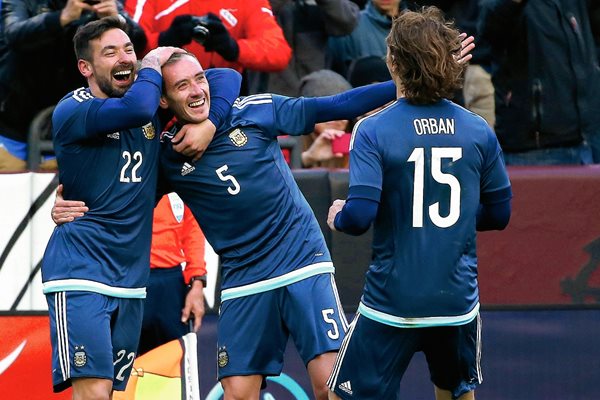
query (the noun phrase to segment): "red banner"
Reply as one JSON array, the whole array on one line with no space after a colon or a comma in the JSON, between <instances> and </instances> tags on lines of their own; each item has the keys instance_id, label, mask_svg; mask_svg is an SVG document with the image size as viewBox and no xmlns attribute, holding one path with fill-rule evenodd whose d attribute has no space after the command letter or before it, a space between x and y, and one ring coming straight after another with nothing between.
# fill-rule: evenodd
<instances>
[{"instance_id":1,"label":"red banner","mask_svg":"<svg viewBox=\"0 0 600 400\"><path fill-rule=\"evenodd\" d=\"M51 367L51 352L48 316L0 316L0 332L2 332L0 344L0 397L4 399L25 399L30 400L71 399L71 389L67 390L59 394L53 395L52 390Z\"/></svg>"},{"instance_id":2,"label":"red banner","mask_svg":"<svg viewBox=\"0 0 600 400\"><path fill-rule=\"evenodd\" d=\"M482 305L536 305L599 304L600 298L600 166L584 167L514 167L509 169L513 190L512 214L509 226L505 231L479 233L478 242L480 286Z\"/></svg>"}]
</instances>

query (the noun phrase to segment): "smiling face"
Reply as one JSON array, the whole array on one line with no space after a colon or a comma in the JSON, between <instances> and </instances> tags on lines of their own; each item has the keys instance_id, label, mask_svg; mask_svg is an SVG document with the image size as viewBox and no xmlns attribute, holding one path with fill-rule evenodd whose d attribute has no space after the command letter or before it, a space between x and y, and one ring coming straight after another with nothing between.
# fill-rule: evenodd
<instances>
[{"instance_id":1,"label":"smiling face","mask_svg":"<svg viewBox=\"0 0 600 400\"><path fill-rule=\"evenodd\" d=\"M120 29L110 29L102 34L99 38L91 40L91 61L80 59L79 64L80 71L88 80L92 93L97 97L105 98L108 97L122 97L133 83L135 75L137 58L135 54L133 46L127 34Z\"/></svg>"},{"instance_id":2,"label":"smiling face","mask_svg":"<svg viewBox=\"0 0 600 400\"><path fill-rule=\"evenodd\" d=\"M165 89L160 103L161 107L171 109L174 113L180 123L199 123L204 121L209 117L210 97L209 85L205 73L197 59L193 55L187 54L180 54L174 59L169 61L163 66L162 71Z\"/></svg>"}]
</instances>

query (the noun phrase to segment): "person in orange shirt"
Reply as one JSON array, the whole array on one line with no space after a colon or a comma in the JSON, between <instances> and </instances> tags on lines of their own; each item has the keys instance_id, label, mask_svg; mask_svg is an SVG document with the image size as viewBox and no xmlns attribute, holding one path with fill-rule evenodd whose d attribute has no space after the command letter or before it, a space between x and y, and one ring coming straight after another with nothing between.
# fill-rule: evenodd
<instances>
[{"instance_id":1,"label":"person in orange shirt","mask_svg":"<svg viewBox=\"0 0 600 400\"><path fill-rule=\"evenodd\" d=\"M205 310L203 289L206 282L206 270L204 256L205 238L190 210L174 192L162 197L154 211L152 244L150 262L150 274L147 286L147 296L145 301L142 328L137 354L142 354L169 341L179 338L189 332L187 323L193 317L193 330L198 332Z\"/></svg>"}]
</instances>

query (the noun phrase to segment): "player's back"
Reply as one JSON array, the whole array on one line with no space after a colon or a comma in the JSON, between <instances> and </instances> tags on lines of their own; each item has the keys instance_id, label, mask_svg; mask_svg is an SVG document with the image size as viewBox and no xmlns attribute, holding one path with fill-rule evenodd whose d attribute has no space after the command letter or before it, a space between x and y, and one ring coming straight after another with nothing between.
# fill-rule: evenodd
<instances>
[{"instance_id":1,"label":"player's back","mask_svg":"<svg viewBox=\"0 0 600 400\"><path fill-rule=\"evenodd\" d=\"M84 200L90 211L80 218L56 228L49 242L44 259L43 276L45 290L91 290L109 295L142 297L147 277L152 216L156 189L158 146L156 135L157 120L149 121L142 126L118 131L108 131L86 136L92 126L99 124L95 119L104 105L102 99L95 99L86 89L79 89L64 98L56 107L53 118L55 149L59 166L59 178L64 187L64 199Z\"/></svg>"},{"instance_id":2,"label":"player's back","mask_svg":"<svg viewBox=\"0 0 600 400\"><path fill-rule=\"evenodd\" d=\"M501 189L493 185L504 185L508 183L499 177L487 176L491 165L497 162L500 152L495 136L482 118L446 100L425 106L413 106L405 99L401 99L382 111L359 122L353 137L353 151L368 148L381 165L382 176L380 204L374 226L373 252L374 257L368 273L363 305L393 316L404 318L418 318L410 322L427 325L431 320L419 320L419 317L441 317L459 324L472 317L478 307L476 240L475 222L481 191ZM371 172L354 170L351 163L350 185L365 184L360 176Z\"/></svg>"}]
</instances>

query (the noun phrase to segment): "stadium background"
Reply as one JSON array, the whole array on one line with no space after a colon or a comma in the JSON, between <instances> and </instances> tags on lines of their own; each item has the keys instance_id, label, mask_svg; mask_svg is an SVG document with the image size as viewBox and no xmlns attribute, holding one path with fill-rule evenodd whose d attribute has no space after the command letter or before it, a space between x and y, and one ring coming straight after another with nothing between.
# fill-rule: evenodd
<instances>
[{"instance_id":1,"label":"stadium background","mask_svg":"<svg viewBox=\"0 0 600 400\"><path fill-rule=\"evenodd\" d=\"M478 392L478 399L600 399L600 270L600 166L583 167L509 167L514 194L512 219L506 231L480 233L478 243L483 325L483 363L484 383ZM67 399L71 393L51 397L49 337L45 301L41 292L40 261L53 226L49 215L56 185L54 174L24 173L20 174L0 174L0 299L0 399ZM356 307L370 255L370 232L358 238L330 232L325 222L328 207L334 198L344 198L347 191L347 171L300 170L293 173L319 220L336 265L336 279L344 307L350 319ZM209 247L206 254L209 273L207 300L211 313L206 318L198 338L201 393L204 400L216 383L216 307L218 303L218 258ZM434 397L423 357L418 355L408 371L401 389L403 399L429 399ZM287 352L284 373L301 388L295 391L310 393L310 386L302 364L291 345ZM293 395L277 382L271 381L260 399L282 399L303 398L301 394Z\"/></svg>"}]
</instances>

